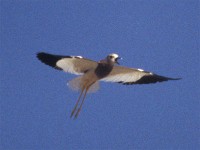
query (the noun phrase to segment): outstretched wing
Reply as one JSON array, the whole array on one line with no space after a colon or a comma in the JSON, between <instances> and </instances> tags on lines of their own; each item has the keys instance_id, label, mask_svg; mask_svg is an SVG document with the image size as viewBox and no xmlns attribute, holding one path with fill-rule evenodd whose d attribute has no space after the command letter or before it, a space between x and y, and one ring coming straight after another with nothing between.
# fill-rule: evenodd
<instances>
[{"instance_id":1,"label":"outstretched wing","mask_svg":"<svg viewBox=\"0 0 200 150\"><path fill-rule=\"evenodd\" d=\"M37 54L37 58L42 62L56 69L65 71L66 72L73 73L71 74L81 75L92 69L95 69L97 67L98 63L94 61L87 59L84 58L80 56L68 56L54 55L42 52L38 53Z\"/></svg>"},{"instance_id":2,"label":"outstretched wing","mask_svg":"<svg viewBox=\"0 0 200 150\"><path fill-rule=\"evenodd\" d=\"M121 66L114 66L113 69L110 74L106 77L100 80L108 82L114 82L121 83L125 85L138 84L146 84L160 82L171 80L178 80L181 78L170 78L158 75L151 72L143 71L145 70L139 69L129 68Z\"/></svg>"}]
</instances>

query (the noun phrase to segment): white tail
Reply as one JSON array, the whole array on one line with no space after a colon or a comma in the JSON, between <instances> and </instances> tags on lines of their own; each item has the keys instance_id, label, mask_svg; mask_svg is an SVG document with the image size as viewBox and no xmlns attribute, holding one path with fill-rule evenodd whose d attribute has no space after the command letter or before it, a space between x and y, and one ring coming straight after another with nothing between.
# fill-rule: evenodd
<instances>
[{"instance_id":1,"label":"white tail","mask_svg":"<svg viewBox=\"0 0 200 150\"><path fill-rule=\"evenodd\" d=\"M84 82L83 81L83 77L82 76L80 77L75 78L71 80L66 84L69 86L70 90L71 89L75 91L76 91L80 92L83 88ZM96 93L94 92L98 91L99 87L99 82L98 81L96 82L88 89L88 93Z\"/></svg>"}]
</instances>

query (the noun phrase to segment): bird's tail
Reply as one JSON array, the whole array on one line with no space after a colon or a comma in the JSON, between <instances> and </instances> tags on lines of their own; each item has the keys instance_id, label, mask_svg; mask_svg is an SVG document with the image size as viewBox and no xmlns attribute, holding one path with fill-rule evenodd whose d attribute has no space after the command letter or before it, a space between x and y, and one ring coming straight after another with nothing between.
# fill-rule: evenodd
<instances>
[{"instance_id":1,"label":"bird's tail","mask_svg":"<svg viewBox=\"0 0 200 150\"><path fill-rule=\"evenodd\" d=\"M84 81L85 81L83 77L84 76L80 76L80 77L75 78L71 80L67 83L68 87L73 90L76 91L80 92L82 90L85 83ZM93 84L91 84L93 85L89 88L88 93L96 93L94 92L98 91L99 87L99 82L97 81Z\"/></svg>"}]
</instances>

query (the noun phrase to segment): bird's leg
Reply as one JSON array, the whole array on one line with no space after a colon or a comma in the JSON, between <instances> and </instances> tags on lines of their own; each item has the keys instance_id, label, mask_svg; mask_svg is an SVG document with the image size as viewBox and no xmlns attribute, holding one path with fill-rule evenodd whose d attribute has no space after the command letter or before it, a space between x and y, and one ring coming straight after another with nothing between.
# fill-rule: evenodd
<instances>
[{"instance_id":1,"label":"bird's leg","mask_svg":"<svg viewBox=\"0 0 200 150\"><path fill-rule=\"evenodd\" d=\"M84 96L80 105L80 106L75 115L75 120L77 118L81 110L83 104L86 97L86 95L89 89L93 83L91 84L88 86L87 86L85 91Z\"/></svg>"},{"instance_id":2,"label":"bird's leg","mask_svg":"<svg viewBox=\"0 0 200 150\"><path fill-rule=\"evenodd\" d=\"M84 86L82 89L79 97L73 110L70 117L71 118L76 110L76 109L81 98L84 90L85 90Z\"/></svg>"},{"instance_id":3,"label":"bird's leg","mask_svg":"<svg viewBox=\"0 0 200 150\"><path fill-rule=\"evenodd\" d=\"M87 87L84 94L84 96L80 105L80 106L77 111L75 115L75 120L78 116L78 114L79 114L81 109L86 96L88 89Z\"/></svg>"}]
</instances>

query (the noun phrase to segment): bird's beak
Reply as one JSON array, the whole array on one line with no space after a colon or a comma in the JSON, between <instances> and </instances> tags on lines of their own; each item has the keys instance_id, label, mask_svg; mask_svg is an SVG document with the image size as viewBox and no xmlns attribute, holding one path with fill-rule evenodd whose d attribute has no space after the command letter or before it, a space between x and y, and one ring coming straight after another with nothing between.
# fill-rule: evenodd
<instances>
[{"instance_id":1,"label":"bird's beak","mask_svg":"<svg viewBox=\"0 0 200 150\"><path fill-rule=\"evenodd\" d=\"M123 58L119 57L115 59L116 64L120 65L118 61L118 60Z\"/></svg>"}]
</instances>

